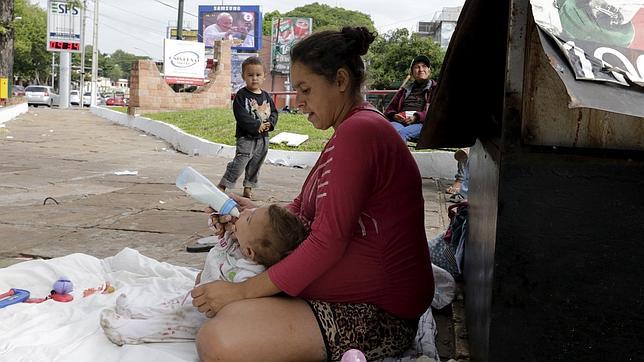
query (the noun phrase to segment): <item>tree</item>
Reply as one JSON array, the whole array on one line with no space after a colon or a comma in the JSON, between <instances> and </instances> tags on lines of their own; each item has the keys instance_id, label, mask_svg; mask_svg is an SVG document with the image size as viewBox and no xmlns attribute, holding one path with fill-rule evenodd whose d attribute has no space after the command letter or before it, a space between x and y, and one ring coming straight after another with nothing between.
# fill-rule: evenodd
<instances>
[{"instance_id":1,"label":"tree","mask_svg":"<svg viewBox=\"0 0 644 362\"><path fill-rule=\"evenodd\" d=\"M0 54L3 54L0 58L0 76L9 78L9 82L13 82L13 70L14 28L14 6L13 1L0 1Z\"/></svg>"},{"instance_id":2,"label":"tree","mask_svg":"<svg viewBox=\"0 0 644 362\"><path fill-rule=\"evenodd\" d=\"M16 21L16 29L14 61L14 67L15 75L22 81L39 84L50 76L51 71L50 68L51 55L46 48L46 12L37 5L32 4L25 0L15 0L15 15L22 18Z\"/></svg>"},{"instance_id":3,"label":"tree","mask_svg":"<svg viewBox=\"0 0 644 362\"><path fill-rule=\"evenodd\" d=\"M263 35L271 35L271 26L273 18L286 17L309 17L313 19L313 32L327 30L339 30L345 26L362 26L366 27L372 31L376 30L373 22L369 15L358 11L349 10L339 7L332 7L328 5L316 3L309 4L295 8L292 10L283 14L278 11L269 12L264 15Z\"/></svg>"},{"instance_id":4,"label":"tree","mask_svg":"<svg viewBox=\"0 0 644 362\"><path fill-rule=\"evenodd\" d=\"M432 74L432 79L438 79L440 75L440 69L445 53L443 49L433 39L415 34L410 35L408 29L397 29L377 37L371 46L366 58L368 69L370 88L375 89L394 89L398 88L409 73L410 64L414 57L420 54L428 56L431 62Z\"/></svg>"}]
</instances>

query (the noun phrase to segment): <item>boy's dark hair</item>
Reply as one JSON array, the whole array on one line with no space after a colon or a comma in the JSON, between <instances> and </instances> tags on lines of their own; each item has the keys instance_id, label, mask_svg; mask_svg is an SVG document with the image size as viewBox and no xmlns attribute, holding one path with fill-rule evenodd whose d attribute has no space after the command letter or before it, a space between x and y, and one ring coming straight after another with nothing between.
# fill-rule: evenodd
<instances>
[{"instance_id":1,"label":"boy's dark hair","mask_svg":"<svg viewBox=\"0 0 644 362\"><path fill-rule=\"evenodd\" d=\"M325 31L314 33L298 42L291 50L291 64L299 62L310 68L313 73L324 76L330 82L334 82L338 69L345 67L353 77L352 91L359 91L366 78L364 64L361 56L366 54L370 45L377 35L364 27L345 27L340 31Z\"/></svg>"},{"instance_id":2,"label":"boy's dark hair","mask_svg":"<svg viewBox=\"0 0 644 362\"><path fill-rule=\"evenodd\" d=\"M251 56L253 57L246 58L242 63L242 75L248 65L262 65L263 68L263 64L260 58L256 56Z\"/></svg>"},{"instance_id":3,"label":"boy's dark hair","mask_svg":"<svg viewBox=\"0 0 644 362\"><path fill-rule=\"evenodd\" d=\"M253 248L255 252L255 261L260 264L269 267L282 259L289 254L306 238L307 234L304 225L298 217L286 208L275 204L269 205L268 212L270 225L265 236L255 241Z\"/></svg>"}]
</instances>

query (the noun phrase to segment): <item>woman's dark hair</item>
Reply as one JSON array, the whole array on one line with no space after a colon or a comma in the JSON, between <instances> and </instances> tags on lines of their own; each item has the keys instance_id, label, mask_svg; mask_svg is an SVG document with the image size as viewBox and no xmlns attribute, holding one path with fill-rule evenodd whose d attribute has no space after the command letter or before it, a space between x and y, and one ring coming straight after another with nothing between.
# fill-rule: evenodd
<instances>
[{"instance_id":1,"label":"woman's dark hair","mask_svg":"<svg viewBox=\"0 0 644 362\"><path fill-rule=\"evenodd\" d=\"M374 40L377 34L370 32L366 27L345 27L340 31L325 31L314 33L297 43L291 50L291 63L299 62L310 68L313 73L324 76L330 82L335 81L337 70L344 67L349 71L353 78L352 87L354 91L358 91L365 80L365 68L361 56L366 54L370 45Z\"/></svg>"},{"instance_id":2,"label":"woman's dark hair","mask_svg":"<svg viewBox=\"0 0 644 362\"><path fill-rule=\"evenodd\" d=\"M263 237L258 238L255 242L253 248L255 252L255 261L260 264L268 267L276 263L292 252L307 236L306 230L302 222L294 213L283 207L275 204L271 204L268 209L270 226Z\"/></svg>"}]
</instances>

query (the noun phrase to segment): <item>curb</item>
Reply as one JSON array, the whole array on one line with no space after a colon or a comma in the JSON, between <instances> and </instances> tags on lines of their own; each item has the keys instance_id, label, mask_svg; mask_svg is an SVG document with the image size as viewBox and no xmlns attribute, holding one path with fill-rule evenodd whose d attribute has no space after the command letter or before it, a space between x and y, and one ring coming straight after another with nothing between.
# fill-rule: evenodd
<instances>
[{"instance_id":1,"label":"curb","mask_svg":"<svg viewBox=\"0 0 644 362\"><path fill-rule=\"evenodd\" d=\"M232 159L235 154L235 146L218 144L187 133L173 125L139 116L133 116L103 107L91 107L89 111L100 117L121 125L137 129L160 138L172 145L176 150L191 155L213 155ZM432 152L411 152L417 163L422 177L427 177L452 179L457 171L457 164L453 156L453 152L445 151L436 151ZM318 158L319 152L290 151L269 149L265 163L290 167L308 168L314 165Z\"/></svg>"},{"instance_id":2,"label":"curb","mask_svg":"<svg viewBox=\"0 0 644 362\"><path fill-rule=\"evenodd\" d=\"M11 120L20 115L28 112L28 103L24 102L26 103L22 103L10 106L0 108L0 124L4 123Z\"/></svg>"}]
</instances>

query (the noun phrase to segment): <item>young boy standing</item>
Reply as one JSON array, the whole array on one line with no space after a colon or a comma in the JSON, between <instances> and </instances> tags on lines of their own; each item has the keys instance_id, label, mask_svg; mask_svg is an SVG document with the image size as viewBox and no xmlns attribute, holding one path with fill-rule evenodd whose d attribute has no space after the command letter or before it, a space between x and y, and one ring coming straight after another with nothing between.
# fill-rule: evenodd
<instances>
[{"instance_id":1,"label":"young boy standing","mask_svg":"<svg viewBox=\"0 0 644 362\"><path fill-rule=\"evenodd\" d=\"M229 187L234 186L240 175L245 171L243 197L252 198L252 188L257 186L259 171L268 151L268 132L273 130L277 122L278 112L268 92L260 89L265 77L264 67L259 57L249 57L242 64L242 77L247 85L238 91L233 102L233 110L236 121L236 153L234 159L228 163L226 170L218 186L222 191Z\"/></svg>"}]
</instances>

